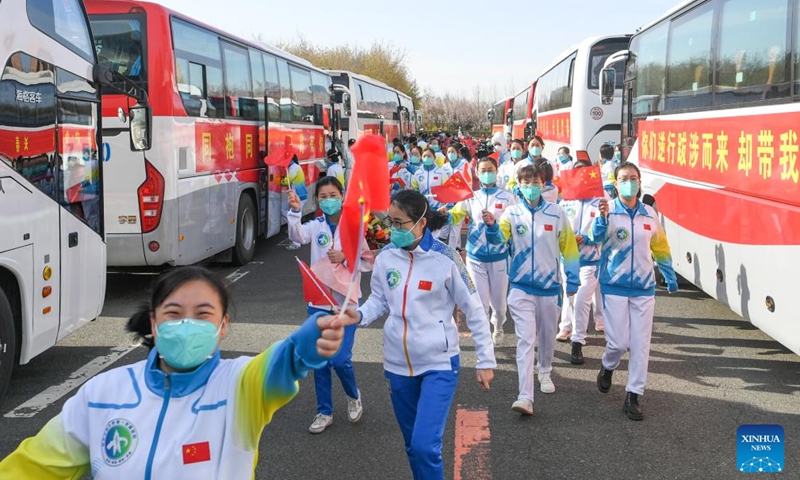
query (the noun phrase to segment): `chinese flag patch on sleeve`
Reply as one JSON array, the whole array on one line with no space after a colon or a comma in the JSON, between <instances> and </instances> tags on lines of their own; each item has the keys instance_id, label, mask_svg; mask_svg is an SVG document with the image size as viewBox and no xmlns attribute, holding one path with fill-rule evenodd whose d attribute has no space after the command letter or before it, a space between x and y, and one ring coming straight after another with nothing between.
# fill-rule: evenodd
<instances>
[{"instance_id":1,"label":"chinese flag patch on sleeve","mask_svg":"<svg viewBox=\"0 0 800 480\"><path fill-rule=\"evenodd\" d=\"M431 291L433 285L431 281L429 281L421 280L418 285L418 289L420 290Z\"/></svg>"},{"instance_id":2,"label":"chinese flag patch on sleeve","mask_svg":"<svg viewBox=\"0 0 800 480\"><path fill-rule=\"evenodd\" d=\"M504 207L502 203L499 203L495 204L495 209L503 209Z\"/></svg>"},{"instance_id":3,"label":"chinese flag patch on sleeve","mask_svg":"<svg viewBox=\"0 0 800 480\"><path fill-rule=\"evenodd\" d=\"M544 225L544 230L547 231L553 231L553 225L547 224Z\"/></svg>"},{"instance_id":4,"label":"chinese flag patch on sleeve","mask_svg":"<svg viewBox=\"0 0 800 480\"><path fill-rule=\"evenodd\" d=\"M644 229L650 231L651 229L651 225L649 224L644 224Z\"/></svg>"},{"instance_id":5,"label":"chinese flag patch on sleeve","mask_svg":"<svg viewBox=\"0 0 800 480\"><path fill-rule=\"evenodd\" d=\"M183 464L190 464L208 461L211 461L209 442L204 442L185 445L182 447L183 457Z\"/></svg>"}]
</instances>

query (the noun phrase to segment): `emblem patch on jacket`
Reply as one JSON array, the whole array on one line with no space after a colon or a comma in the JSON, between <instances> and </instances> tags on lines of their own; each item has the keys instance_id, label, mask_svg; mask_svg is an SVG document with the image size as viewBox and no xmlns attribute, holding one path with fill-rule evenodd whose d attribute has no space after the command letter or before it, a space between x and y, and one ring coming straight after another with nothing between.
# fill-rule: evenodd
<instances>
[{"instance_id":1,"label":"emblem patch on jacket","mask_svg":"<svg viewBox=\"0 0 800 480\"><path fill-rule=\"evenodd\" d=\"M103 435L103 448L102 452L105 463L110 466L118 466L124 463L132 456L136 449L138 442L138 433L134 425L129 420L117 418L108 422Z\"/></svg>"},{"instance_id":2,"label":"emblem patch on jacket","mask_svg":"<svg viewBox=\"0 0 800 480\"><path fill-rule=\"evenodd\" d=\"M401 276L400 272L396 269L388 269L386 276L386 280L388 285L391 290L397 287L401 281Z\"/></svg>"}]
</instances>

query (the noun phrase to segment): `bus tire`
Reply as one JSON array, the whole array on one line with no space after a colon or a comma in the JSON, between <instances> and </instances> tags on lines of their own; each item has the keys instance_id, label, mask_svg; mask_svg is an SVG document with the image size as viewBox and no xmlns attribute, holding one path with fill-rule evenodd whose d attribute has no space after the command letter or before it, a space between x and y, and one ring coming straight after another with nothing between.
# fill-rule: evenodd
<instances>
[{"instance_id":1,"label":"bus tire","mask_svg":"<svg viewBox=\"0 0 800 480\"><path fill-rule=\"evenodd\" d=\"M16 361L17 339L12 311L9 301L4 292L0 289L0 400L2 400L11 377Z\"/></svg>"},{"instance_id":2,"label":"bus tire","mask_svg":"<svg viewBox=\"0 0 800 480\"><path fill-rule=\"evenodd\" d=\"M246 193L241 195L238 207L236 226L236 239L233 251L232 263L237 266L241 266L250 262L254 256L257 232L256 214L257 214L254 203L251 196Z\"/></svg>"}]
</instances>

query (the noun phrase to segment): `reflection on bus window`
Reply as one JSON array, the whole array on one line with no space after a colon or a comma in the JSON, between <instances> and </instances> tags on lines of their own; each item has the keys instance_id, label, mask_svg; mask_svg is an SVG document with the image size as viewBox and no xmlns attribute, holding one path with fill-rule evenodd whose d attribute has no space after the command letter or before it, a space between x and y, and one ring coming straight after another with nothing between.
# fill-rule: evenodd
<instances>
[{"instance_id":1,"label":"reflection on bus window","mask_svg":"<svg viewBox=\"0 0 800 480\"><path fill-rule=\"evenodd\" d=\"M125 76L145 87L146 77L146 63L143 55L144 49L142 43L142 22L139 18L121 19L117 18L111 19L101 19L92 20L92 27L98 61L112 70Z\"/></svg>"}]
</instances>

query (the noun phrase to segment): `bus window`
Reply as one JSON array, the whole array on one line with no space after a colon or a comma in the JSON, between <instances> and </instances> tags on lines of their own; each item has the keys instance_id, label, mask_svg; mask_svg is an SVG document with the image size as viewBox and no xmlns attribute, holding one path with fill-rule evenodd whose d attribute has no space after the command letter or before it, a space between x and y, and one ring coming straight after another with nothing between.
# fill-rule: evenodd
<instances>
[{"instance_id":1,"label":"bus window","mask_svg":"<svg viewBox=\"0 0 800 480\"><path fill-rule=\"evenodd\" d=\"M215 118L224 118L224 94L222 70L222 62L219 39L216 34L173 17L172 22L173 45L175 50L176 64L181 67L175 71L177 77L180 73L182 78L176 78L187 114ZM187 80L184 69L190 72ZM184 84L182 92L180 84Z\"/></svg>"},{"instance_id":2,"label":"bus window","mask_svg":"<svg viewBox=\"0 0 800 480\"><path fill-rule=\"evenodd\" d=\"M588 73L587 85L590 90L597 90L599 87L599 76L605 62L609 56L619 51L627 49L629 41L617 38L598 41L591 49L590 54ZM616 71L616 89L621 89L623 85L624 79L625 67L624 62L616 62L613 66Z\"/></svg>"},{"instance_id":3,"label":"bus window","mask_svg":"<svg viewBox=\"0 0 800 480\"><path fill-rule=\"evenodd\" d=\"M266 94L266 84L265 79L263 58L260 52L250 49L249 51L251 72L253 81L253 93L255 100L255 102L258 106L258 120L263 122L265 111L264 98Z\"/></svg>"},{"instance_id":4,"label":"bus window","mask_svg":"<svg viewBox=\"0 0 800 480\"><path fill-rule=\"evenodd\" d=\"M679 111L705 107L711 105L711 95L710 88L712 76L711 63L711 43L713 28L713 3L707 3L677 18L672 22L669 40L669 52L667 78L667 94L666 111Z\"/></svg>"},{"instance_id":5,"label":"bus window","mask_svg":"<svg viewBox=\"0 0 800 480\"><path fill-rule=\"evenodd\" d=\"M92 49L92 42L87 30L83 10L79 0L27 0L27 13L32 25L47 35L57 40L62 44L88 61L94 63L94 53Z\"/></svg>"},{"instance_id":6,"label":"bus window","mask_svg":"<svg viewBox=\"0 0 800 480\"><path fill-rule=\"evenodd\" d=\"M280 109L281 89L278 77L278 72L275 57L269 54L264 53L263 56L265 68L266 86L266 93L268 104L267 108L270 122L281 122Z\"/></svg>"},{"instance_id":7,"label":"bus window","mask_svg":"<svg viewBox=\"0 0 800 480\"><path fill-rule=\"evenodd\" d=\"M787 55L788 50L786 45L788 13L787 2L783 0L763 0L755 4L751 1L729 0L722 4L718 57L720 66L716 83L716 103L726 103L748 101L758 101L763 99L788 96L790 91L788 80Z\"/></svg>"},{"instance_id":8,"label":"bus window","mask_svg":"<svg viewBox=\"0 0 800 480\"><path fill-rule=\"evenodd\" d=\"M292 97L293 101L292 118L293 122L314 123L313 100L311 88L311 77L309 72L293 65L289 67L292 85Z\"/></svg>"},{"instance_id":9,"label":"bus window","mask_svg":"<svg viewBox=\"0 0 800 480\"><path fill-rule=\"evenodd\" d=\"M289 74L289 67L286 61L287 60L277 59L277 63L280 82L280 122L291 123L292 121L292 92Z\"/></svg>"},{"instance_id":10,"label":"bus window","mask_svg":"<svg viewBox=\"0 0 800 480\"><path fill-rule=\"evenodd\" d=\"M313 94L313 103L316 104L326 105L330 103L330 90L331 81L330 77L324 74L312 71L311 74Z\"/></svg>"},{"instance_id":11,"label":"bus window","mask_svg":"<svg viewBox=\"0 0 800 480\"><path fill-rule=\"evenodd\" d=\"M246 49L226 42L222 42L224 63L225 81L225 113L228 118L256 119L257 105L254 101L250 71L249 57Z\"/></svg>"},{"instance_id":12,"label":"bus window","mask_svg":"<svg viewBox=\"0 0 800 480\"><path fill-rule=\"evenodd\" d=\"M146 58L142 40L144 36L142 30L143 16L135 15L128 18L97 16L92 18L92 28L96 51L99 63L108 66L111 70L126 76L146 89ZM104 94L115 92L113 90L103 89Z\"/></svg>"},{"instance_id":13,"label":"bus window","mask_svg":"<svg viewBox=\"0 0 800 480\"><path fill-rule=\"evenodd\" d=\"M660 113L663 109L665 94L665 81L667 46L669 24L665 23L650 29L635 38L630 46L633 53L633 61L629 60L629 64L634 64L636 78L634 90L634 96L632 108L634 115L648 115Z\"/></svg>"}]
</instances>

